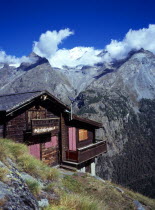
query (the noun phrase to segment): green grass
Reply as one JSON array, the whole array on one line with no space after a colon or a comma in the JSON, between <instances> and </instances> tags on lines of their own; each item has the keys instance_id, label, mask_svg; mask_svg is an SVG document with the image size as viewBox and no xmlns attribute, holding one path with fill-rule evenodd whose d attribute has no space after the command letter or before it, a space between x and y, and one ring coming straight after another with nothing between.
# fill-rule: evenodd
<instances>
[{"instance_id":1,"label":"green grass","mask_svg":"<svg viewBox=\"0 0 155 210\"><path fill-rule=\"evenodd\" d=\"M76 178L76 176L72 176L66 175L62 181L63 186L68 190L72 192L76 193L80 192L79 193L83 192L83 186Z\"/></svg>"},{"instance_id":2,"label":"green grass","mask_svg":"<svg viewBox=\"0 0 155 210\"><path fill-rule=\"evenodd\" d=\"M38 196L39 195L41 191L41 187L39 183L37 181L33 180L26 180L26 184L28 185L29 189L32 193L34 196Z\"/></svg>"},{"instance_id":3,"label":"green grass","mask_svg":"<svg viewBox=\"0 0 155 210\"><path fill-rule=\"evenodd\" d=\"M106 208L102 208L101 204L92 198L93 197L83 195L81 194L76 194L72 193L74 194L67 194L62 197L59 204L57 205L52 205L44 209L47 210L79 210L103 210Z\"/></svg>"},{"instance_id":4,"label":"green grass","mask_svg":"<svg viewBox=\"0 0 155 210\"><path fill-rule=\"evenodd\" d=\"M55 189L56 184L57 183L53 182L48 184L44 187L44 189L46 192L50 192L53 191L54 187Z\"/></svg>"},{"instance_id":5,"label":"green grass","mask_svg":"<svg viewBox=\"0 0 155 210\"><path fill-rule=\"evenodd\" d=\"M20 171L24 171L37 179L42 182L43 186L42 189L38 182L34 180L27 180L26 182L31 192L37 197L42 191L46 191L49 195L54 193L57 198L52 198L48 201L52 204L48 207L44 209L49 210L89 210L116 210L134 210L133 200L137 200L144 205L153 210L155 209L155 199L151 199L127 189L120 186L119 187L123 189L124 193L119 192L114 184L107 181L104 183L92 177L87 174L75 173L72 175L66 175L60 176L60 172L58 169L52 168L43 163L43 162L36 159L33 156L29 155L27 147L25 145L16 143L10 140L4 139L0 139L0 160L6 164L9 168L9 163L7 164L8 157L12 159ZM0 167L0 181L4 182L9 169Z\"/></svg>"},{"instance_id":6,"label":"green grass","mask_svg":"<svg viewBox=\"0 0 155 210\"><path fill-rule=\"evenodd\" d=\"M40 178L45 181L45 180L49 180L53 181L58 179L59 177L59 171L57 169L51 168L42 162L36 159L30 155L28 153L17 158L17 162L21 170L22 169L24 171L37 178Z\"/></svg>"},{"instance_id":7,"label":"green grass","mask_svg":"<svg viewBox=\"0 0 155 210\"><path fill-rule=\"evenodd\" d=\"M7 158L11 158L12 160L16 161L17 164L19 169L22 171L24 171L37 178L40 178L44 180L57 180L59 177L59 171L56 169L50 167L43 163L42 161L38 160L29 154L27 146L23 144L13 142L13 141L6 139L0 139L0 160L4 162L6 162Z\"/></svg>"},{"instance_id":8,"label":"green grass","mask_svg":"<svg viewBox=\"0 0 155 210\"><path fill-rule=\"evenodd\" d=\"M137 200L143 204L153 210L155 209L155 200L144 196L127 189L120 186L119 187L123 189L124 193L119 192L115 187L119 185L114 185L114 184L107 181L104 183L88 175L86 176L79 176L74 174L71 176L65 176L63 180L62 181L63 186L69 190L68 193L68 197L69 199L72 194L78 195L81 199L86 196L86 197L90 198L94 201L93 205L99 204L100 205L93 209L102 209L111 210L115 209L124 210L128 209L129 210L134 210L135 208L134 203L133 205L133 200ZM63 209L65 209L66 205L62 204L58 206L58 209L63 206L62 210ZM65 193L63 195L61 192L61 197L66 198L64 197ZM78 206L77 208L74 209L78 209ZM75 208L70 208L73 209Z\"/></svg>"},{"instance_id":9,"label":"green grass","mask_svg":"<svg viewBox=\"0 0 155 210\"><path fill-rule=\"evenodd\" d=\"M19 157L26 153L28 153L28 149L26 145L13 142L13 141L6 139L0 139L0 160L4 162L6 162L7 157L8 158L12 158L10 159L15 160Z\"/></svg>"},{"instance_id":10,"label":"green grass","mask_svg":"<svg viewBox=\"0 0 155 210\"><path fill-rule=\"evenodd\" d=\"M149 209L155 210L155 199L152 199L142 195L142 194L134 192L131 190L129 190L125 189L126 194L134 199L139 201L141 203L149 207L151 208Z\"/></svg>"}]
</instances>

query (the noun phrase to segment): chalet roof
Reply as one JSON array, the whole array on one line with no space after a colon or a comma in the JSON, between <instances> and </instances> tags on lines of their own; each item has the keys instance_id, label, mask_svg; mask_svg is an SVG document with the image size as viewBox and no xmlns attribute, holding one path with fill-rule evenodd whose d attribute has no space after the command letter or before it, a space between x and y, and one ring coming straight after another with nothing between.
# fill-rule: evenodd
<instances>
[{"instance_id":1,"label":"chalet roof","mask_svg":"<svg viewBox=\"0 0 155 210\"><path fill-rule=\"evenodd\" d=\"M0 95L0 111L4 111L8 112L12 111L21 106L25 104L29 103L34 99L40 96L45 94L49 96L50 96L50 98L54 99L54 101L60 104L64 109L68 109L68 107L55 97L48 92L46 91L34 91L36 92L31 92L19 93L7 95Z\"/></svg>"},{"instance_id":2,"label":"chalet roof","mask_svg":"<svg viewBox=\"0 0 155 210\"><path fill-rule=\"evenodd\" d=\"M25 106L32 102L35 99L43 95L47 95L49 100L51 99L52 102L58 103L61 108L65 110L65 109L70 110L67 105L66 105L63 103L58 99L47 91L34 91L36 92L31 92L19 93L7 95L0 95L0 112L2 113L6 112L7 114L11 113L15 111L21 107ZM97 128L102 127L102 124L95 121L80 117L76 115L73 115L72 119L73 121L77 121L92 125L93 126Z\"/></svg>"},{"instance_id":3,"label":"chalet roof","mask_svg":"<svg viewBox=\"0 0 155 210\"><path fill-rule=\"evenodd\" d=\"M81 117L77 115L75 115L73 114L72 118L73 120L82 122L93 126L97 128L99 128L103 127L102 123L99 123L95 121L85 118Z\"/></svg>"}]
</instances>

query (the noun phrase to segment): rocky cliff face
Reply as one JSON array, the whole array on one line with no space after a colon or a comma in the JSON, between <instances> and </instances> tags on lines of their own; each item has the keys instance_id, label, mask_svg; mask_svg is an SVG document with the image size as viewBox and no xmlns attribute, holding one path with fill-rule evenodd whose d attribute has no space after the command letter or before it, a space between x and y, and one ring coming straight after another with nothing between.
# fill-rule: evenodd
<instances>
[{"instance_id":1,"label":"rocky cliff face","mask_svg":"<svg viewBox=\"0 0 155 210\"><path fill-rule=\"evenodd\" d=\"M153 197L155 194L155 178L154 173L155 169L155 165L154 161L155 157L155 72L155 56L148 51L140 50L140 51L131 53L126 60L116 61L110 64L105 64L101 63L93 66L86 66L74 68L65 67L62 69L53 69L46 59L37 56L33 54L31 56L36 56L36 61L30 65L28 64L23 64L17 69L9 69L9 66L6 72L11 72L12 83L9 78L7 83L8 73L4 74L4 67L0 69L0 73L3 77L1 85L0 93L5 93L22 92L36 90L46 89L64 102L69 104L68 96L77 97L78 106L74 105L74 111L78 114L103 123L104 127L98 131L97 138L101 138L108 141L108 153L99 157L97 163L97 172L99 176L108 179L146 194Z\"/></svg>"},{"instance_id":2,"label":"rocky cliff face","mask_svg":"<svg viewBox=\"0 0 155 210\"><path fill-rule=\"evenodd\" d=\"M97 161L97 174L104 179L108 179L125 186L145 194L153 197L155 193L155 177L154 175L155 165L154 161L155 157L155 143L154 139L155 131L155 100L146 99L142 99L139 103L139 107L135 111L128 98L124 96L119 93L105 93L102 95L95 96L91 95L89 89L89 96L85 94L85 106L78 111L78 113L86 117L93 119L97 119L98 121L102 121L104 128L99 131L97 138L103 139L107 141L108 146L108 150L107 154L99 157Z\"/></svg>"},{"instance_id":3,"label":"rocky cliff face","mask_svg":"<svg viewBox=\"0 0 155 210\"><path fill-rule=\"evenodd\" d=\"M75 108L77 113L103 123L104 128L98 132L98 137L107 140L108 144L108 153L98 158L97 165L97 172L100 177L111 180L120 184L130 187L135 190L151 196L155 196L155 177L154 175L155 165L154 161L155 157L155 138L154 140L155 132L155 92L155 57L150 52L140 51L131 56L129 59L113 72L104 76L95 81L82 93L84 96L83 103L84 105L81 109Z\"/></svg>"},{"instance_id":4,"label":"rocky cliff face","mask_svg":"<svg viewBox=\"0 0 155 210\"><path fill-rule=\"evenodd\" d=\"M13 163L11 159L8 159L8 163L6 165L2 162L0 160L0 169L7 170L7 173L9 173L5 175L8 182L0 180L0 209L16 210L20 210L21 208L24 210L38 210L39 208L38 202L31 192L30 191L26 183L17 169L15 164Z\"/></svg>"}]
</instances>

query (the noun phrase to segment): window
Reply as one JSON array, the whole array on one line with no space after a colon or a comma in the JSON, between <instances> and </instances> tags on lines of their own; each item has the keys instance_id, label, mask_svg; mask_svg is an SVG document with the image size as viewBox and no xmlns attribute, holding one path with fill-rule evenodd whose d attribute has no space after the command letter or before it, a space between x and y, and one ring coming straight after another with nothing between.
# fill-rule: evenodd
<instances>
[{"instance_id":1,"label":"window","mask_svg":"<svg viewBox=\"0 0 155 210\"><path fill-rule=\"evenodd\" d=\"M88 138L88 131L84 129L79 129L79 141L87 140Z\"/></svg>"},{"instance_id":2,"label":"window","mask_svg":"<svg viewBox=\"0 0 155 210\"><path fill-rule=\"evenodd\" d=\"M36 106L33 107L27 111L27 129L31 129L31 120L34 119L42 119L46 118L46 110L44 108L40 107L34 107Z\"/></svg>"},{"instance_id":3,"label":"window","mask_svg":"<svg viewBox=\"0 0 155 210\"><path fill-rule=\"evenodd\" d=\"M32 119L42 119L46 118L46 111L42 110L29 110L28 113L28 123L30 123Z\"/></svg>"}]
</instances>

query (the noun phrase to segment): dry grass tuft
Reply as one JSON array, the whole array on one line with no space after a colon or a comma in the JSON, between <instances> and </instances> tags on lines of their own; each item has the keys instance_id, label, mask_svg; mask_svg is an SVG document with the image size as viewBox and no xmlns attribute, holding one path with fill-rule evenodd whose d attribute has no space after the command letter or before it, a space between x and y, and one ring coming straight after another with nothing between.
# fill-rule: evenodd
<instances>
[{"instance_id":1,"label":"dry grass tuft","mask_svg":"<svg viewBox=\"0 0 155 210\"><path fill-rule=\"evenodd\" d=\"M133 199L137 200L144 205L149 207L150 209L155 210L155 199L152 199L145 196L139 193L137 193L131 190L124 189L125 193Z\"/></svg>"},{"instance_id":2,"label":"dry grass tuft","mask_svg":"<svg viewBox=\"0 0 155 210\"><path fill-rule=\"evenodd\" d=\"M0 139L0 160L5 161L8 157L17 162L18 167L19 169L28 173L37 178L40 178L44 180L57 180L59 177L59 171L56 169L50 167L45 164L39 160L38 160L29 154L27 146L23 144L17 143L7 139Z\"/></svg>"},{"instance_id":3,"label":"dry grass tuft","mask_svg":"<svg viewBox=\"0 0 155 210\"><path fill-rule=\"evenodd\" d=\"M8 180L7 175L9 174L9 170L7 168L1 167L0 168L0 181L7 182Z\"/></svg>"},{"instance_id":4,"label":"dry grass tuft","mask_svg":"<svg viewBox=\"0 0 155 210\"><path fill-rule=\"evenodd\" d=\"M37 178L40 178L45 181L46 180L57 180L59 177L59 171L57 169L51 168L49 167L39 160L36 159L32 156L28 154L24 154L24 155L19 156L17 160L18 164L22 170L23 170L28 173Z\"/></svg>"},{"instance_id":5,"label":"dry grass tuft","mask_svg":"<svg viewBox=\"0 0 155 210\"><path fill-rule=\"evenodd\" d=\"M37 181L33 180L26 180L26 184L28 185L29 189L32 193L34 196L38 196L39 195L41 191L41 187L39 183Z\"/></svg>"},{"instance_id":6,"label":"dry grass tuft","mask_svg":"<svg viewBox=\"0 0 155 210\"><path fill-rule=\"evenodd\" d=\"M63 186L69 190L71 192L77 193L81 193L84 192L84 185L77 180L75 176L72 176L66 175L62 181Z\"/></svg>"},{"instance_id":7,"label":"dry grass tuft","mask_svg":"<svg viewBox=\"0 0 155 210\"><path fill-rule=\"evenodd\" d=\"M63 196L60 201L60 204L56 206L57 205L53 205L46 208L46 210L61 210L59 209L68 210L103 210L105 209L101 206L100 202L94 201L94 199L88 196L84 196L83 194L67 194Z\"/></svg>"},{"instance_id":8,"label":"dry grass tuft","mask_svg":"<svg viewBox=\"0 0 155 210\"><path fill-rule=\"evenodd\" d=\"M0 160L2 161L6 161L6 158L10 158L14 160L23 154L28 153L28 149L26 145L14 142L10 140L6 139L0 139Z\"/></svg>"}]
</instances>

